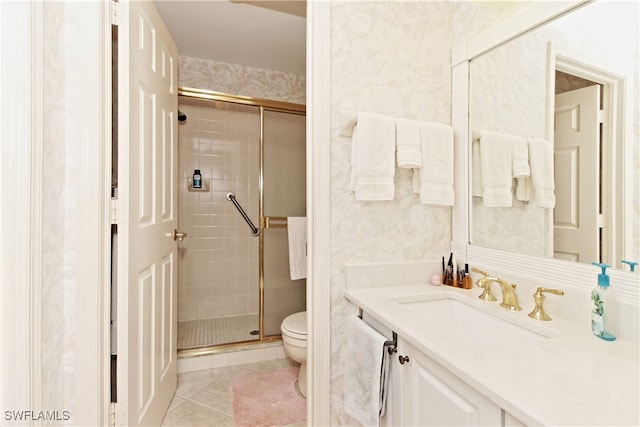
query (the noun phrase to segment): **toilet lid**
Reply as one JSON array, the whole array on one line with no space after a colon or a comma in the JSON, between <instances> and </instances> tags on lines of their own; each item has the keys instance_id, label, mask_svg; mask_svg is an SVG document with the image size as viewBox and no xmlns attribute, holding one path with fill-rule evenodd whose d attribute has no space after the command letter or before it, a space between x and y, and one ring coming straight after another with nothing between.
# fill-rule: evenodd
<instances>
[{"instance_id":1,"label":"toilet lid","mask_svg":"<svg viewBox=\"0 0 640 427\"><path fill-rule=\"evenodd\" d=\"M292 334L299 335L306 337L307 331L306 310L302 312L295 313L286 317L281 324L282 328L286 330Z\"/></svg>"}]
</instances>

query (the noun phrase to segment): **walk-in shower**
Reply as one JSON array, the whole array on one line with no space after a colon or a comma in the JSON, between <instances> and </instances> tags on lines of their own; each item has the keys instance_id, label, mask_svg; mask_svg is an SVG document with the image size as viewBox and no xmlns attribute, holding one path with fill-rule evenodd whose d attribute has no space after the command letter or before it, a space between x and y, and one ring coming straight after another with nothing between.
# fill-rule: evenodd
<instances>
[{"instance_id":1,"label":"walk-in shower","mask_svg":"<svg viewBox=\"0 0 640 427\"><path fill-rule=\"evenodd\" d=\"M305 153L305 109L303 105L221 94L208 91L182 88L179 92L179 110L189 119L180 123L178 128L179 226L188 236L179 246L178 279L178 348L181 356L198 355L216 352L221 348L280 339L280 324L286 315L305 310L305 280L291 280L289 274L287 228L287 218L306 216ZM194 185L194 172L202 179Z\"/></svg>"}]
</instances>

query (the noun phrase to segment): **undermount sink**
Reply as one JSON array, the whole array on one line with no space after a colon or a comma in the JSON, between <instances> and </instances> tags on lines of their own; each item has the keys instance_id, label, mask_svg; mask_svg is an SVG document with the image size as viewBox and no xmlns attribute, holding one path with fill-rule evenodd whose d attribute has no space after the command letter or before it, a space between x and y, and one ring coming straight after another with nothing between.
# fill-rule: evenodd
<instances>
[{"instance_id":1,"label":"undermount sink","mask_svg":"<svg viewBox=\"0 0 640 427\"><path fill-rule=\"evenodd\" d=\"M435 294L416 295L394 298L394 301L407 310L419 316L425 320L425 327L436 327L451 334L455 334L463 339L474 342L477 346L486 347L495 347L507 345L519 345L546 339L555 335L553 330L532 323L531 319L516 318L512 312L499 313L499 310L505 310L495 306L487 306L485 302L470 300L466 297L451 293L444 292Z\"/></svg>"}]
</instances>

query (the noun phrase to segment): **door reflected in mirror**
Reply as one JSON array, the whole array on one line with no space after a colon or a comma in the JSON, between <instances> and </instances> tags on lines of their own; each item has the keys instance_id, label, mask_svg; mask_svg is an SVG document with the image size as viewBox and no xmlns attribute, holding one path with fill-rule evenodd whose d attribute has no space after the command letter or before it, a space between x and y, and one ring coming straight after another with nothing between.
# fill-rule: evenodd
<instances>
[{"instance_id":1,"label":"door reflected in mirror","mask_svg":"<svg viewBox=\"0 0 640 427\"><path fill-rule=\"evenodd\" d=\"M640 255L640 166L638 93L639 63L639 6L637 2L593 2L497 47L470 61L469 104L469 127L473 134L471 223L470 228L471 244L521 253L588 263L600 261L622 269L621 260L639 261ZM517 166L522 150L514 149L511 156L515 163L508 164L504 150L488 147L492 143L491 134L506 136L514 141L526 141L528 175ZM510 201L502 195L502 203L495 204L496 177L506 167L511 173ZM531 150L543 150L543 155L535 154Z\"/></svg>"}]
</instances>

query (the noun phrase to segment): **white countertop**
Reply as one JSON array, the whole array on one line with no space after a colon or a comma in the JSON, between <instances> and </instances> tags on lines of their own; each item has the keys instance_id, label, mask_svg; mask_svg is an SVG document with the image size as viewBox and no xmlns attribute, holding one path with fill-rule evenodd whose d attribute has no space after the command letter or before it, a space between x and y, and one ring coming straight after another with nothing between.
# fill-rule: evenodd
<instances>
[{"instance_id":1,"label":"white countertop","mask_svg":"<svg viewBox=\"0 0 640 427\"><path fill-rule=\"evenodd\" d=\"M592 426L640 425L640 360L638 343L621 340L609 342L594 337L589 327L555 317L547 322L533 320L527 316L527 311L511 312L499 306L499 301L488 303L478 299L481 289L464 290L447 286L424 285L417 285L345 291L346 297L366 313L385 325L447 369L501 407L528 425ZM447 330L447 325L429 323L425 318L413 313L395 301L405 296L453 292L473 305L481 304L493 314L516 323L546 330L551 337L522 344L506 343L489 347L461 342L461 338Z\"/></svg>"}]
</instances>

